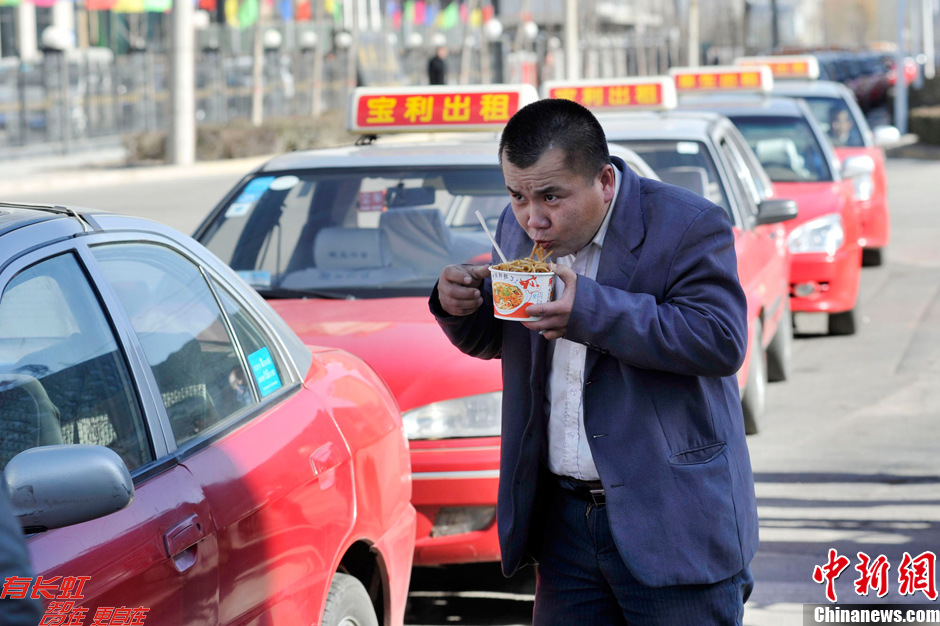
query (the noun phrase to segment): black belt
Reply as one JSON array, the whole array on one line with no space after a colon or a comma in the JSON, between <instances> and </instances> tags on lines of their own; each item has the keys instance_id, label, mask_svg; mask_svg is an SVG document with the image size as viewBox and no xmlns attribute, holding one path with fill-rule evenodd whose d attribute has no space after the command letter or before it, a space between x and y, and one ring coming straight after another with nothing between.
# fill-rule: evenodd
<instances>
[{"instance_id":1,"label":"black belt","mask_svg":"<svg viewBox=\"0 0 940 626\"><path fill-rule=\"evenodd\" d=\"M606 504L606 498L604 488L601 481L586 481L567 476L553 475L559 487L579 499L592 503L597 506L601 506Z\"/></svg>"}]
</instances>

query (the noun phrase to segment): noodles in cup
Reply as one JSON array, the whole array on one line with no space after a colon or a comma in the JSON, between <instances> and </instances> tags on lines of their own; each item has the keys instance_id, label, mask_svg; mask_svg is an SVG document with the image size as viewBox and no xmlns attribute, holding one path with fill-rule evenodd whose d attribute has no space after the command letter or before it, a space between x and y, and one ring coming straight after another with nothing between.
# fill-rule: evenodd
<instances>
[{"instance_id":1,"label":"noodles in cup","mask_svg":"<svg viewBox=\"0 0 940 626\"><path fill-rule=\"evenodd\" d=\"M535 244L528 258L518 259L508 262L498 264L491 267L494 269L505 271L535 273L548 273L554 271L554 264L546 261L550 255L550 251L546 251L540 245Z\"/></svg>"},{"instance_id":2,"label":"noodles in cup","mask_svg":"<svg viewBox=\"0 0 940 626\"><path fill-rule=\"evenodd\" d=\"M498 318L519 321L533 321L541 318L528 315L528 308L534 304L541 304L551 301L554 279L554 264L547 261L549 253L536 245L529 257L491 266L492 288L494 316Z\"/></svg>"}]
</instances>

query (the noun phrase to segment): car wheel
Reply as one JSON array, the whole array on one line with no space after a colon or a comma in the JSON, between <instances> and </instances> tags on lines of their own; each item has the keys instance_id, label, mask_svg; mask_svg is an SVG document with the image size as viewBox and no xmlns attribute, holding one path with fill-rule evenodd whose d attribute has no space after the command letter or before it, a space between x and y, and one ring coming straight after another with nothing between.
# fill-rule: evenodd
<instances>
[{"instance_id":1,"label":"car wheel","mask_svg":"<svg viewBox=\"0 0 940 626\"><path fill-rule=\"evenodd\" d=\"M831 335L852 335L856 333L855 309L839 313L830 313L828 317L828 333Z\"/></svg>"},{"instance_id":2,"label":"car wheel","mask_svg":"<svg viewBox=\"0 0 940 626\"><path fill-rule=\"evenodd\" d=\"M866 267L880 266L883 262L883 249L863 249L862 258L862 265Z\"/></svg>"},{"instance_id":3,"label":"car wheel","mask_svg":"<svg viewBox=\"0 0 940 626\"><path fill-rule=\"evenodd\" d=\"M378 622L371 599L362 583L354 577L346 574L337 573L330 587L322 620L322 626L378 626Z\"/></svg>"},{"instance_id":4,"label":"car wheel","mask_svg":"<svg viewBox=\"0 0 940 626\"><path fill-rule=\"evenodd\" d=\"M764 411L766 400L766 389L767 379L765 354L761 342L762 327L759 320L755 320L752 342L752 352L744 391L741 398L745 429L746 434L756 434L758 430L758 422Z\"/></svg>"},{"instance_id":5,"label":"car wheel","mask_svg":"<svg viewBox=\"0 0 940 626\"><path fill-rule=\"evenodd\" d=\"M784 381L791 377L792 365L793 333L793 326L791 309L787 303L779 321L776 332L767 349L767 381L774 382Z\"/></svg>"}]
</instances>

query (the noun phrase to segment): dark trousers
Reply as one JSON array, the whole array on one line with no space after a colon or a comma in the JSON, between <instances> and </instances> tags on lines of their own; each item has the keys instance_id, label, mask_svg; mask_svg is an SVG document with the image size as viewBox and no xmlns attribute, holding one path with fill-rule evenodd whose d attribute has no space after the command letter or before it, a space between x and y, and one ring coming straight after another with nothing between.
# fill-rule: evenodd
<instances>
[{"instance_id":1,"label":"dark trousers","mask_svg":"<svg viewBox=\"0 0 940 626\"><path fill-rule=\"evenodd\" d=\"M533 620L533 626L559 625L702 626L742 625L743 607L753 587L753 580L748 567L726 580L707 585L687 585L656 588L643 585L632 576L616 548L610 530L606 506L595 504L571 489L572 483L562 480L549 489L544 531L538 550L537 588Z\"/></svg>"}]
</instances>

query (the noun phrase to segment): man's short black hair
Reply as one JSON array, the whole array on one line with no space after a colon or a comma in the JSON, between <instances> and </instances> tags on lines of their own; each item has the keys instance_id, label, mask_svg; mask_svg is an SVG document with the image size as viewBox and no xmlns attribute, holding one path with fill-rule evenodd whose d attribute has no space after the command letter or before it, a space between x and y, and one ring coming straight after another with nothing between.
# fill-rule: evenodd
<instances>
[{"instance_id":1,"label":"man's short black hair","mask_svg":"<svg viewBox=\"0 0 940 626\"><path fill-rule=\"evenodd\" d=\"M606 138L601 126L593 114L581 105L567 99L542 99L523 107L508 122L501 136L499 147L499 159L501 164L504 156L512 165L524 169L532 166L548 151L555 148L561 149L565 155L565 163L572 171L580 173L588 179L593 179L603 167L611 162Z\"/></svg>"}]
</instances>

